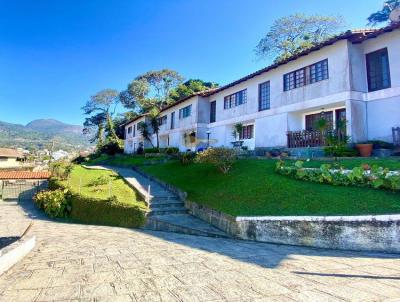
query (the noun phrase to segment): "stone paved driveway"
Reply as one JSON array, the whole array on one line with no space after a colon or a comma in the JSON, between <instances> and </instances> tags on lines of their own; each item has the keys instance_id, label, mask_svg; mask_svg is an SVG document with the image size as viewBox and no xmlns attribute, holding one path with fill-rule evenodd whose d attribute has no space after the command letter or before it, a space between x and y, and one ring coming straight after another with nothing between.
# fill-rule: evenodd
<instances>
[{"instance_id":1,"label":"stone paved driveway","mask_svg":"<svg viewBox=\"0 0 400 302\"><path fill-rule=\"evenodd\" d=\"M37 238L37 246L27 257L0 278L0 301L175 301L400 301L400 255L390 255L343 252L220 239L156 232L147 232L122 228L61 223L42 219L38 216L31 231ZM20 206L8 207L9 216L23 224L29 219ZM0 229L10 223L3 214ZM31 215L33 211L25 204L25 208Z\"/></svg>"}]
</instances>

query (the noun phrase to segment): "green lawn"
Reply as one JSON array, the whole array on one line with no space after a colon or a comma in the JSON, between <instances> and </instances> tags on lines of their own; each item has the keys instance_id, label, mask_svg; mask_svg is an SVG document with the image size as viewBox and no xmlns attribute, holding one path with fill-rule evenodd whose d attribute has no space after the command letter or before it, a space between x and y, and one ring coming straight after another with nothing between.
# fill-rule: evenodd
<instances>
[{"instance_id":1,"label":"green lawn","mask_svg":"<svg viewBox=\"0 0 400 302\"><path fill-rule=\"evenodd\" d=\"M356 187L339 187L300 181L276 174L274 170L276 161L270 160L245 159L237 162L229 175L223 175L217 172L214 167L203 164L193 164L186 167L175 161L163 164L143 167L143 170L187 192L189 199L234 216L285 215L347 215L370 214L400 213L400 193ZM384 166L400 169L400 162L395 160L388 160ZM348 167L358 165L365 160L354 159L344 163ZM311 162L307 165L319 166L322 162ZM364 162L371 163L371 159Z\"/></svg>"},{"instance_id":2,"label":"green lawn","mask_svg":"<svg viewBox=\"0 0 400 302\"><path fill-rule=\"evenodd\" d=\"M120 166L124 167L133 166L141 166L149 162L158 162L164 159L166 157L145 157L142 155L132 155L118 154L114 156L102 155L95 159L94 159L87 163L89 165L93 165L104 164L114 166Z\"/></svg>"},{"instance_id":3,"label":"green lawn","mask_svg":"<svg viewBox=\"0 0 400 302\"><path fill-rule=\"evenodd\" d=\"M81 194L88 197L102 199L106 199L110 197L110 186L109 181L111 181L111 195L115 195L120 203L131 205L136 205L142 208L146 207L139 194L126 184L124 180L117 174L111 171L103 170L91 170L78 165L74 167L68 180L63 183L68 185L74 193L79 193L79 187L81 187ZM100 177L102 177L107 180L107 183L96 186L91 185L91 183Z\"/></svg>"}]
</instances>

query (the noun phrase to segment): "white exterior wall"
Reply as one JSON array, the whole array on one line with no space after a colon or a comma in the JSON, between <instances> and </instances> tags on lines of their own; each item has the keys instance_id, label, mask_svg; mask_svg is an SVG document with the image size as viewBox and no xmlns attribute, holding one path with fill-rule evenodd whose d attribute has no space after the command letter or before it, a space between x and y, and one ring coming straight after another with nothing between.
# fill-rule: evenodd
<instances>
[{"instance_id":1,"label":"white exterior wall","mask_svg":"<svg viewBox=\"0 0 400 302\"><path fill-rule=\"evenodd\" d=\"M400 126L400 30L396 30L366 41L360 46L365 61L365 55L369 53L386 47L388 51L391 82L391 88L376 91L372 92L368 92L367 81L367 76L362 77L365 94L364 98L367 103L366 108L367 123L366 128L366 136L371 140L377 139L392 142L392 127L396 126ZM364 65L359 66L358 72L363 69L366 74L366 66L364 60Z\"/></svg>"},{"instance_id":2,"label":"white exterior wall","mask_svg":"<svg viewBox=\"0 0 400 302\"><path fill-rule=\"evenodd\" d=\"M184 133L188 134L193 131L196 132L196 137L198 137L198 130L199 124L198 122L200 113L199 112L199 96L195 96L175 106L165 110L160 115L160 117L167 115L167 123L161 126L159 131L160 143L160 147L163 148L170 146L171 147L178 147L181 151L185 151L188 149L194 149L196 146L189 144L185 146ZM179 119L179 110L186 107L191 105L191 116L184 118ZM175 112L175 122L174 129L171 129L171 116L172 112ZM153 144L156 145L156 137L154 134L152 137Z\"/></svg>"},{"instance_id":3,"label":"white exterior wall","mask_svg":"<svg viewBox=\"0 0 400 302\"><path fill-rule=\"evenodd\" d=\"M217 113L215 123L210 124L211 136L217 139L220 146L231 146L233 125L239 122L244 124L254 123L255 139L243 143L251 149L255 147L286 146L286 131L291 130L301 130L305 128L301 122L306 113L298 115L290 113L319 111L334 104L336 107L343 106L349 96L348 92L350 88L350 74L347 41L340 41L335 44L327 47L260 75L239 84L209 97L209 101L216 101ZM283 91L283 75L298 69L320 61L328 58L329 79L287 91ZM270 110L258 111L258 85L270 80ZM224 109L224 97L239 91L247 88L247 103L228 109Z\"/></svg>"},{"instance_id":4,"label":"white exterior wall","mask_svg":"<svg viewBox=\"0 0 400 302\"><path fill-rule=\"evenodd\" d=\"M0 157L0 168L11 168L18 167L22 165L21 162L19 162L18 163L17 158L5 157Z\"/></svg>"},{"instance_id":5,"label":"white exterior wall","mask_svg":"<svg viewBox=\"0 0 400 302\"><path fill-rule=\"evenodd\" d=\"M167 124L160 128L160 147L166 147L169 137L169 146L179 147L182 152L188 148L184 143L183 134L194 130L204 146L207 136L207 131L210 131L210 141L212 146L220 146L231 147L234 140L232 133L234 124L254 125L254 139L244 140L244 145L251 149L258 147L265 147L286 146L287 141L286 136L286 131L296 131L305 129L305 115L342 108L346 108L347 130L353 142L364 141L368 139L380 139L391 141L391 127L400 125L400 30L396 30L358 44L353 44L345 39L283 65L207 97L195 96L175 106L164 111L161 116L167 114ZM385 47L388 48L391 79L391 88L368 93L365 54ZM283 91L283 75L323 60L328 59L329 79L287 91ZM270 110L258 111L258 90L259 84L270 80ZM224 109L224 97L237 92L247 88L247 103L228 109ZM192 103L192 115L185 119L179 120L179 109ZM210 110L211 101L216 101L216 122L209 124ZM171 111L175 111L175 129L170 129Z\"/></svg>"},{"instance_id":6,"label":"white exterior wall","mask_svg":"<svg viewBox=\"0 0 400 302\"><path fill-rule=\"evenodd\" d=\"M145 117L142 117L132 122L125 125L125 133L124 148L124 152L128 154L131 154L135 152L141 143L142 143L144 147L148 147L149 142L145 142L140 132L137 128L137 125L142 122L145 122ZM135 132L135 136L133 136L133 130L129 135L128 132L128 128L131 127L133 128L134 125L136 130Z\"/></svg>"}]
</instances>

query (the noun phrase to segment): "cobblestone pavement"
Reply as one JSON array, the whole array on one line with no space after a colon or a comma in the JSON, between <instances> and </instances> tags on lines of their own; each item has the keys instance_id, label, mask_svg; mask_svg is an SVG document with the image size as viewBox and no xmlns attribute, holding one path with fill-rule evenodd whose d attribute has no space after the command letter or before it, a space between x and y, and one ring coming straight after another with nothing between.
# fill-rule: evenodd
<instances>
[{"instance_id":1,"label":"cobblestone pavement","mask_svg":"<svg viewBox=\"0 0 400 302\"><path fill-rule=\"evenodd\" d=\"M37 235L37 246L26 258L0 277L0 301L141 301L331 301L400 301L400 255L393 255L344 252L221 239L111 227L71 224L46 220L36 217L30 235ZM33 213L29 205L9 206L7 210L13 220L18 219L20 224L26 224L30 218L22 209ZM1 215L0 229L12 222L7 220L7 215ZM0 211L7 211L1 205Z\"/></svg>"}]
</instances>

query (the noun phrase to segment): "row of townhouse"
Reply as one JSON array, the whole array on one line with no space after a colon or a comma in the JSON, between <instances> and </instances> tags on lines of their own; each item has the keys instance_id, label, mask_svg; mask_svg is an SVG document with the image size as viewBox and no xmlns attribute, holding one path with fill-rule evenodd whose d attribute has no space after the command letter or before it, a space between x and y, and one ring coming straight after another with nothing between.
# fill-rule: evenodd
<instances>
[{"instance_id":1,"label":"row of townhouse","mask_svg":"<svg viewBox=\"0 0 400 302\"><path fill-rule=\"evenodd\" d=\"M374 139L392 142L392 127L400 125L400 24L393 24L384 28L378 29L348 31L286 60L267 67L222 87L187 97L163 109L160 116L160 129L159 133L160 147L177 147L182 151L190 149L203 148L208 145L231 147L234 140L232 133L234 125L240 123L244 126L239 138L250 150L274 147L318 146L324 143L312 136L313 131L317 133L315 123L322 117L329 122L331 128L336 129L339 120L346 121L346 131L353 143ZM134 153L140 145L148 148L152 144L144 140L137 125L148 120L144 114L126 124L125 153ZM157 138L152 134L151 140L154 145ZM295 136L297 144L292 144Z\"/></svg>"}]
</instances>

